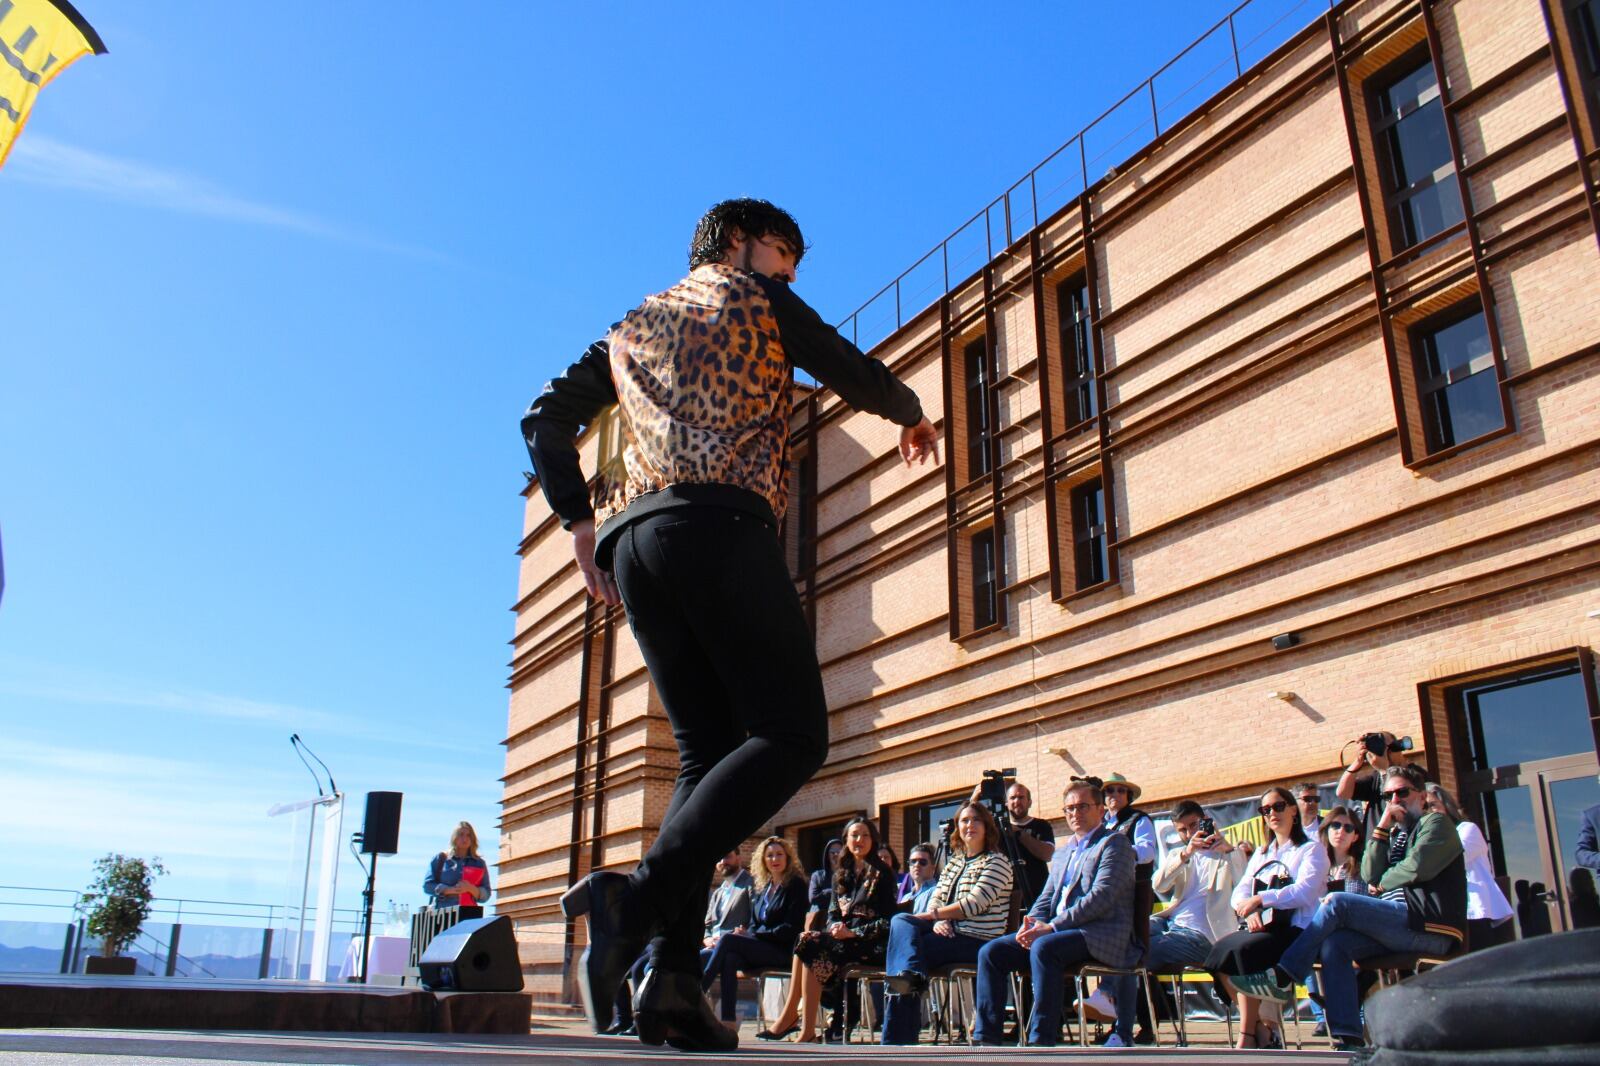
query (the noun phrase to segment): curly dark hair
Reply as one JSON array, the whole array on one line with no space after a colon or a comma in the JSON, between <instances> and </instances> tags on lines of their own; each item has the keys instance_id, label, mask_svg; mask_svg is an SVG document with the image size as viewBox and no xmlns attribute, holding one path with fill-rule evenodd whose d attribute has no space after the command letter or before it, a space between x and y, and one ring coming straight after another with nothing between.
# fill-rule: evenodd
<instances>
[{"instance_id":1,"label":"curly dark hair","mask_svg":"<svg viewBox=\"0 0 1600 1066\"><path fill-rule=\"evenodd\" d=\"M741 198L718 202L706 212L696 225L689 252L689 264L691 269L710 263L720 262L730 246L731 234L735 231L752 240L773 235L785 241L793 248L797 265L808 248L797 223L790 214L763 199Z\"/></svg>"}]
</instances>

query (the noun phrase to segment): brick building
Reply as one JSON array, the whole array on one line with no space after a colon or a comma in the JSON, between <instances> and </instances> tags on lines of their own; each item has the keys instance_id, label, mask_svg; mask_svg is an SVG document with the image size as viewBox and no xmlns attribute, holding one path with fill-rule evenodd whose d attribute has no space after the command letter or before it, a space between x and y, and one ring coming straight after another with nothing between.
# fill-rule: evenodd
<instances>
[{"instance_id":1,"label":"brick building","mask_svg":"<svg viewBox=\"0 0 1600 1066\"><path fill-rule=\"evenodd\" d=\"M970 277L949 277L871 350L915 389L944 435L944 465L907 468L893 458L896 427L797 385L787 549L815 630L830 708L831 758L775 822L814 863L817 844L854 811L874 813L902 852L989 768L1014 767L1059 827L1061 790L1072 773L1122 771L1144 786L1143 808L1159 811L1182 797L1238 802L1272 783L1334 781L1345 743L1374 728L1411 736L1429 772L1460 792L1490 835L1501 874L1551 889L1522 919L1581 924L1592 888L1569 875L1576 811L1597 800L1594 644L1600 635L1600 406L1599 0L1371 0L1338 4L1097 181L1055 210L1039 205L1038 172L981 215L987 261ZM499 873L499 909L517 921L530 987L545 1001L571 997L567 971L583 934L559 916L558 893L590 868L635 863L660 823L675 775L675 748L621 614L585 599L566 535L530 486L520 555ZM603 470L621 450L614 416L585 432L584 469Z\"/></svg>"}]
</instances>

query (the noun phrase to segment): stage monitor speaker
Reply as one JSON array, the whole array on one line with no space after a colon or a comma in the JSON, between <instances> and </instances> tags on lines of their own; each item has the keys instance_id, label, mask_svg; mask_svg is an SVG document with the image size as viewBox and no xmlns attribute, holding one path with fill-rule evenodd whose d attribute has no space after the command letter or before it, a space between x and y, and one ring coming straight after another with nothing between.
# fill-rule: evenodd
<instances>
[{"instance_id":1,"label":"stage monitor speaker","mask_svg":"<svg viewBox=\"0 0 1600 1066\"><path fill-rule=\"evenodd\" d=\"M428 943L418 963L422 986L431 991L475 991L514 992L523 990L523 979L511 919L503 916L465 920L440 932Z\"/></svg>"},{"instance_id":2,"label":"stage monitor speaker","mask_svg":"<svg viewBox=\"0 0 1600 1066\"><path fill-rule=\"evenodd\" d=\"M391 855L397 853L402 799L403 793L388 791L367 792L361 850L364 854Z\"/></svg>"}]
</instances>

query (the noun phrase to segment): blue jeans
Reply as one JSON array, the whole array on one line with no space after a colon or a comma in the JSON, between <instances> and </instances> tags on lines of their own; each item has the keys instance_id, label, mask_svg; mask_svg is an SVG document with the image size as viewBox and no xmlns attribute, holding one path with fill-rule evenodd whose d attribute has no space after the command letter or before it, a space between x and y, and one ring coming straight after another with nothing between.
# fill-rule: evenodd
<instances>
[{"instance_id":1,"label":"blue jeans","mask_svg":"<svg viewBox=\"0 0 1600 1066\"><path fill-rule=\"evenodd\" d=\"M1408 924L1408 909L1405 903L1339 891L1325 898L1309 926L1298 936L1278 962L1279 968L1298 981L1310 974L1316 961L1322 962L1322 994L1330 1036L1361 1038L1360 1006L1354 962L1361 959L1395 952L1444 953L1453 945L1452 939L1442 934L1413 931Z\"/></svg>"},{"instance_id":2,"label":"blue jeans","mask_svg":"<svg viewBox=\"0 0 1600 1066\"><path fill-rule=\"evenodd\" d=\"M884 973L893 975L910 971L926 976L932 970L945 965L975 962L985 941L959 934L948 937L933 933L934 923L908 914L897 914L891 923ZM882 1017L882 1044L917 1044L921 1027L921 996L912 995L902 996L891 993L886 996Z\"/></svg>"},{"instance_id":3,"label":"blue jeans","mask_svg":"<svg viewBox=\"0 0 1600 1066\"><path fill-rule=\"evenodd\" d=\"M1151 974L1180 970L1186 966L1202 966L1213 948L1210 939L1200 932L1181 926L1173 926L1160 914L1150 919L1150 945L1146 965ZM1130 1038L1135 1016L1149 1013L1140 996L1137 978L1129 976L1109 979L1108 987L1117 1007L1116 1031L1126 1039ZM1153 1020L1141 1017L1142 1021L1153 1028Z\"/></svg>"},{"instance_id":4,"label":"blue jeans","mask_svg":"<svg viewBox=\"0 0 1600 1066\"><path fill-rule=\"evenodd\" d=\"M1028 1033L1028 1043L1037 1046L1054 1046L1059 1039L1065 970L1093 959L1081 930L1071 929L1042 935L1028 948L1021 947L1013 934L989 942L978 952L977 1003L973 1038L975 1042L998 1044L1003 1030L1003 1017L1008 995L1008 973L1031 970L1034 1010Z\"/></svg>"}]
</instances>

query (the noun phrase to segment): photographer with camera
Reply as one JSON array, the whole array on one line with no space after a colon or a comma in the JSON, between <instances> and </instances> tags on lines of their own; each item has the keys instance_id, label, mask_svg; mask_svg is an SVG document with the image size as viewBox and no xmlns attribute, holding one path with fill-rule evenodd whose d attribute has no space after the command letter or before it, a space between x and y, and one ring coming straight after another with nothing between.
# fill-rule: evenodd
<instances>
[{"instance_id":1,"label":"photographer with camera","mask_svg":"<svg viewBox=\"0 0 1600 1066\"><path fill-rule=\"evenodd\" d=\"M1341 753L1341 761L1347 764L1336 785L1336 798L1345 801L1358 800L1364 805L1367 836L1371 840L1370 831L1376 818L1382 774L1392 765L1404 765L1403 753L1412 751L1413 743L1410 737L1398 737L1392 732L1372 732L1355 739L1355 755L1347 761Z\"/></svg>"},{"instance_id":2,"label":"photographer with camera","mask_svg":"<svg viewBox=\"0 0 1600 1066\"><path fill-rule=\"evenodd\" d=\"M1049 821L1031 817L1032 797L1028 787L1015 779L1015 769L985 771L984 778L973 790L968 803L986 802L995 815L1004 841L1002 850L1017 869L1017 883L1022 910L1029 908L1041 890L1048 873L1048 865L1055 851L1055 834Z\"/></svg>"}]
</instances>

